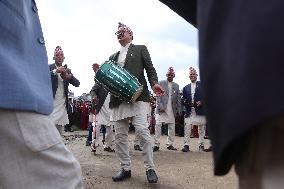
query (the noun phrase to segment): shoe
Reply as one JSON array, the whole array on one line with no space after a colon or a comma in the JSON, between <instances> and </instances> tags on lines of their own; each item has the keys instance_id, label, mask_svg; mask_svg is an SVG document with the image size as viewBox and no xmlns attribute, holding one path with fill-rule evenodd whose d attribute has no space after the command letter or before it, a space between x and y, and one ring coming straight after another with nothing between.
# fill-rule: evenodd
<instances>
[{"instance_id":1,"label":"shoe","mask_svg":"<svg viewBox=\"0 0 284 189\"><path fill-rule=\"evenodd\" d=\"M159 149L159 147L158 146L154 146L153 148L153 152L160 150Z\"/></svg>"},{"instance_id":2,"label":"shoe","mask_svg":"<svg viewBox=\"0 0 284 189\"><path fill-rule=\"evenodd\" d=\"M86 140L88 141L86 141L86 146L91 146L91 141Z\"/></svg>"},{"instance_id":3,"label":"shoe","mask_svg":"<svg viewBox=\"0 0 284 189\"><path fill-rule=\"evenodd\" d=\"M104 150L104 151L111 152L115 152L115 150L109 147L105 147Z\"/></svg>"},{"instance_id":4,"label":"shoe","mask_svg":"<svg viewBox=\"0 0 284 189\"><path fill-rule=\"evenodd\" d=\"M175 148L171 145L166 148L169 150L178 150Z\"/></svg>"},{"instance_id":5,"label":"shoe","mask_svg":"<svg viewBox=\"0 0 284 189\"><path fill-rule=\"evenodd\" d=\"M92 152L96 153L96 147L94 143L90 145L91 149Z\"/></svg>"},{"instance_id":6,"label":"shoe","mask_svg":"<svg viewBox=\"0 0 284 189\"><path fill-rule=\"evenodd\" d=\"M138 151L142 151L141 147L138 145L134 145L134 150Z\"/></svg>"},{"instance_id":7,"label":"shoe","mask_svg":"<svg viewBox=\"0 0 284 189\"><path fill-rule=\"evenodd\" d=\"M74 132L75 131L71 128L68 130L66 131L70 132Z\"/></svg>"},{"instance_id":8,"label":"shoe","mask_svg":"<svg viewBox=\"0 0 284 189\"><path fill-rule=\"evenodd\" d=\"M147 179L149 183L157 183L158 179L158 178L154 170L152 169L148 169L150 170L146 171Z\"/></svg>"},{"instance_id":9,"label":"shoe","mask_svg":"<svg viewBox=\"0 0 284 189\"><path fill-rule=\"evenodd\" d=\"M190 150L189 151L189 146L188 145L184 145L183 149L182 147L182 152L189 152Z\"/></svg>"},{"instance_id":10,"label":"shoe","mask_svg":"<svg viewBox=\"0 0 284 189\"><path fill-rule=\"evenodd\" d=\"M125 180L126 179L131 177L131 170L127 171L123 169L121 170L113 177L112 178L114 182L121 181Z\"/></svg>"},{"instance_id":11,"label":"shoe","mask_svg":"<svg viewBox=\"0 0 284 189\"><path fill-rule=\"evenodd\" d=\"M209 147L209 148L202 150L205 152L211 152L212 150L212 146Z\"/></svg>"},{"instance_id":12,"label":"shoe","mask_svg":"<svg viewBox=\"0 0 284 189\"><path fill-rule=\"evenodd\" d=\"M204 145L199 145L199 151L204 151L205 147L204 149Z\"/></svg>"}]
</instances>

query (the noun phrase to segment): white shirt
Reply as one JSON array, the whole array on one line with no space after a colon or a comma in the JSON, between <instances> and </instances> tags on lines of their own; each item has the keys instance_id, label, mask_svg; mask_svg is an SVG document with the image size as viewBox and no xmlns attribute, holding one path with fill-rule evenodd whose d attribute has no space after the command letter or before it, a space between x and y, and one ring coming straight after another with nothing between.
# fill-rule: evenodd
<instances>
[{"instance_id":1,"label":"white shirt","mask_svg":"<svg viewBox=\"0 0 284 189\"><path fill-rule=\"evenodd\" d=\"M119 56L117 61L119 66L120 65L122 68L124 65L125 61L128 50L129 47L131 43L128 43L125 47L121 46Z\"/></svg>"},{"instance_id":2,"label":"white shirt","mask_svg":"<svg viewBox=\"0 0 284 189\"><path fill-rule=\"evenodd\" d=\"M109 92L98 114L97 115L96 120L98 124L103 125L109 126L110 124L110 114L111 112L109 106L110 99L110 95Z\"/></svg>"},{"instance_id":3,"label":"white shirt","mask_svg":"<svg viewBox=\"0 0 284 189\"><path fill-rule=\"evenodd\" d=\"M192 100L191 98L193 104L194 100L194 96L196 87L196 82L192 82L191 85L191 96Z\"/></svg>"}]
</instances>

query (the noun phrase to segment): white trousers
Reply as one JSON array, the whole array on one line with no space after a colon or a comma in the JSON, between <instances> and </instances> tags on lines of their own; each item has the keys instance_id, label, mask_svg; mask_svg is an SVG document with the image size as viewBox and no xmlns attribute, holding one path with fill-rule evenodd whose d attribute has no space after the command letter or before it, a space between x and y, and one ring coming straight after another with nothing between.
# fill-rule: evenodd
<instances>
[{"instance_id":1,"label":"white trousers","mask_svg":"<svg viewBox=\"0 0 284 189\"><path fill-rule=\"evenodd\" d=\"M36 113L29 112L5 110L0 109L0 163L0 188L6 189L63 189L61 188L79 189L83 188L80 165L71 152L65 146L54 124L48 116Z\"/></svg>"},{"instance_id":2,"label":"white trousers","mask_svg":"<svg viewBox=\"0 0 284 189\"><path fill-rule=\"evenodd\" d=\"M189 118L185 118L184 125L184 145L189 145L191 133L192 127L193 125L190 123ZM198 125L198 132L199 136L198 143L200 145L204 145L205 128L205 125Z\"/></svg>"},{"instance_id":3,"label":"white trousers","mask_svg":"<svg viewBox=\"0 0 284 189\"><path fill-rule=\"evenodd\" d=\"M135 137L133 142L135 146L136 145L140 146L140 142L138 138L139 138L136 131L135 132Z\"/></svg>"},{"instance_id":4,"label":"white trousers","mask_svg":"<svg viewBox=\"0 0 284 189\"><path fill-rule=\"evenodd\" d=\"M153 156L152 143L152 139L150 135L149 129L147 127L147 116L143 115L138 115L132 118L132 122L135 128L135 132L137 133L137 138L140 142L143 152L144 167L147 169L145 170L154 169ZM129 129L129 124L128 119L124 119L116 122L115 129L115 136L116 152L118 156L121 166L122 169L126 170L130 170L131 168L131 161L129 153L128 135Z\"/></svg>"},{"instance_id":5,"label":"white trousers","mask_svg":"<svg viewBox=\"0 0 284 189\"><path fill-rule=\"evenodd\" d=\"M168 123L168 133L167 142L167 146L174 146L175 130L175 123ZM155 126L155 131L154 142L155 142L154 146L158 146L159 148L160 144L161 132L162 123L157 123Z\"/></svg>"},{"instance_id":6,"label":"white trousers","mask_svg":"<svg viewBox=\"0 0 284 189\"><path fill-rule=\"evenodd\" d=\"M106 128L105 145L104 147L109 147L113 148L114 142L113 125L106 125L105 128ZM94 133L92 133L93 142L92 140L93 144L94 143L96 147L101 147L103 146L102 141L101 133L100 132L102 124L101 126L101 124L97 124L96 127L96 134L95 136L97 137L94 137Z\"/></svg>"}]
</instances>

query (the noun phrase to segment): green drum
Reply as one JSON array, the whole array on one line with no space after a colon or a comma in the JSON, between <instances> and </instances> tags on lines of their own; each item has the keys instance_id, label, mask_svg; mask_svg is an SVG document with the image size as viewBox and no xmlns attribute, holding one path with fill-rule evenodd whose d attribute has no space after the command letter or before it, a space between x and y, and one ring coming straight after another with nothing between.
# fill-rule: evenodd
<instances>
[{"instance_id":1,"label":"green drum","mask_svg":"<svg viewBox=\"0 0 284 189\"><path fill-rule=\"evenodd\" d=\"M128 102L134 102L141 94L143 90L143 86L139 83L138 79L131 75L130 73L120 66L116 65L115 62L111 61L106 61L101 65L96 74L95 78L96 82L97 82L105 88L111 93L116 96Z\"/></svg>"}]
</instances>

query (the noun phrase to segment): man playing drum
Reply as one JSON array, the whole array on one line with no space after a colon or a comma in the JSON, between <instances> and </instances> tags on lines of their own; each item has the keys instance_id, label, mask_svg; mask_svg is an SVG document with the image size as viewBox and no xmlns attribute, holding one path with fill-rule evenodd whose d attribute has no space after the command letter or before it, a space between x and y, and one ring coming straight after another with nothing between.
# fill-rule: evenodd
<instances>
[{"instance_id":1,"label":"man playing drum","mask_svg":"<svg viewBox=\"0 0 284 189\"><path fill-rule=\"evenodd\" d=\"M147 116L150 99L147 83L144 74L144 69L146 70L148 79L154 93L159 96L163 95L164 92L162 88L158 83L158 79L156 71L153 65L148 51L146 45L136 45L132 44L133 34L130 28L120 22L116 33L118 41L121 45L120 51L117 52L110 57L110 59L116 62L131 74L138 79L139 82L143 85L143 89L142 93L134 103L129 103L118 98L113 95L110 96L111 120L116 122L115 133L116 150L121 166L121 170L113 178L112 176L113 181L121 181L131 177L131 162L129 153L128 142L129 119L131 119L137 133L138 138L142 146L144 163L146 170L147 179L149 183L157 183L158 178L154 170L152 144L152 140L147 125Z\"/></svg>"}]
</instances>

